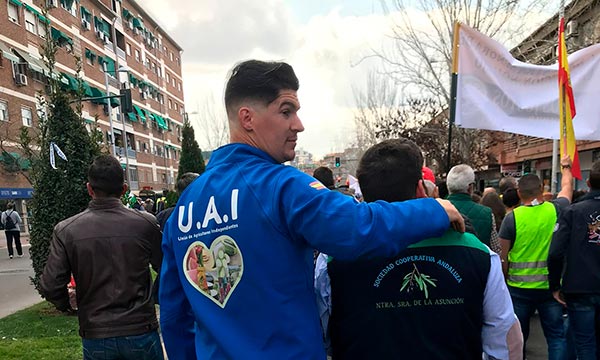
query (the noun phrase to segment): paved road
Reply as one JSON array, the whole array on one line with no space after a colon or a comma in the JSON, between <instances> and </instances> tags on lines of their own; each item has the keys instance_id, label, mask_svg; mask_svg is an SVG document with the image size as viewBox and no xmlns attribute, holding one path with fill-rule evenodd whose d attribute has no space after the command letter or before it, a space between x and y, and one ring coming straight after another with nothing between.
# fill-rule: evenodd
<instances>
[{"instance_id":1,"label":"paved road","mask_svg":"<svg viewBox=\"0 0 600 360\"><path fill-rule=\"evenodd\" d=\"M535 314L531 321L530 330L530 334L529 339L527 345L527 360L544 360L548 359L547 351L547 347L539 319L539 315Z\"/></svg>"},{"instance_id":2,"label":"paved road","mask_svg":"<svg viewBox=\"0 0 600 360\"><path fill-rule=\"evenodd\" d=\"M0 231L0 318L4 317L17 311L35 304L43 300L31 284L29 277L34 275L29 254L29 246L26 237L22 239L24 256L21 258L16 257L11 260L8 257L8 252L6 246L6 240L4 235L4 231Z\"/></svg>"}]
</instances>

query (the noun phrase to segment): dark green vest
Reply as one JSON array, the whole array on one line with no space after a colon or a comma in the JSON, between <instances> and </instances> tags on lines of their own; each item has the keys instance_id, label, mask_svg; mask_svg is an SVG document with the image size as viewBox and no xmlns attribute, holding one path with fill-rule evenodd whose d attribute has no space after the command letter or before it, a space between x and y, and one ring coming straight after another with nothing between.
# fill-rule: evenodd
<instances>
[{"instance_id":1,"label":"dark green vest","mask_svg":"<svg viewBox=\"0 0 600 360\"><path fill-rule=\"evenodd\" d=\"M468 217L477 232L477 236L480 240L482 242L488 246L490 246L490 242L492 227L492 212L490 208L474 202L468 194L458 193L460 194L450 194L447 198L459 211L459 212Z\"/></svg>"},{"instance_id":2,"label":"dark green vest","mask_svg":"<svg viewBox=\"0 0 600 360\"><path fill-rule=\"evenodd\" d=\"M416 359L439 360L480 360L482 352L481 333L483 321L483 299L490 267L490 252L471 234L448 231L442 238L425 240L409 247L395 258L351 261L332 260L328 265L331 284L332 313L329 324L330 335L334 359Z\"/></svg>"}]
</instances>

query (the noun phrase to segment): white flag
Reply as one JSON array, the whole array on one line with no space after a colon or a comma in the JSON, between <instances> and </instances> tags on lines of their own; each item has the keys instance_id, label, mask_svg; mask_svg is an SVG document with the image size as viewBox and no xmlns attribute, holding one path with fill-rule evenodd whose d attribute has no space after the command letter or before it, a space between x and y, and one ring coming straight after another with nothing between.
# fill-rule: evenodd
<instances>
[{"instance_id":1,"label":"white flag","mask_svg":"<svg viewBox=\"0 0 600 360\"><path fill-rule=\"evenodd\" d=\"M534 65L521 62L512 57L508 50L494 40L461 23L459 33L458 76L456 110L456 125L461 127L503 131L544 138L559 139L558 86L558 65ZM600 140L600 43L574 52L568 59L577 115L573 122L577 140Z\"/></svg>"},{"instance_id":2,"label":"white flag","mask_svg":"<svg viewBox=\"0 0 600 360\"><path fill-rule=\"evenodd\" d=\"M57 169L56 165L55 164L55 150L58 155L61 158L66 161L67 161L67 157L66 156L58 146L55 142L50 142L50 162L51 166L53 169Z\"/></svg>"}]
</instances>

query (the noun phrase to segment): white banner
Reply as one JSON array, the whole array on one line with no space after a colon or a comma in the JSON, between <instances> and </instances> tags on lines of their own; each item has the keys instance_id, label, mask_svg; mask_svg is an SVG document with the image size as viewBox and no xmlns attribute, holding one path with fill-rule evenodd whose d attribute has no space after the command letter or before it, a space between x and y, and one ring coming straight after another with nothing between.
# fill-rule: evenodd
<instances>
[{"instance_id":1,"label":"white banner","mask_svg":"<svg viewBox=\"0 0 600 360\"><path fill-rule=\"evenodd\" d=\"M461 23L459 34L458 79L456 109L456 124L461 127L503 131L544 138L559 139L558 96L558 64L545 66L528 64L516 60L504 47L494 40ZM573 120L576 140L600 140L600 43L577 51L568 57L572 85L574 92L576 115Z\"/></svg>"}]
</instances>

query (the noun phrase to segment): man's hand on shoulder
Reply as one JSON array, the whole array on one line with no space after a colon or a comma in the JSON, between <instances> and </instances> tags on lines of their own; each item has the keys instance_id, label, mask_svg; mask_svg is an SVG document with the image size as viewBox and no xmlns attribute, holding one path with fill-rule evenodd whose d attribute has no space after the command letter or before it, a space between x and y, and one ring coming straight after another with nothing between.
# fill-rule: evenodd
<instances>
[{"instance_id":1,"label":"man's hand on shoulder","mask_svg":"<svg viewBox=\"0 0 600 360\"><path fill-rule=\"evenodd\" d=\"M457 231L463 233L465 232L465 223L463 218L461 214L454 206L450 201L438 198L437 200L439 204L443 207L447 214L452 227Z\"/></svg>"}]
</instances>

